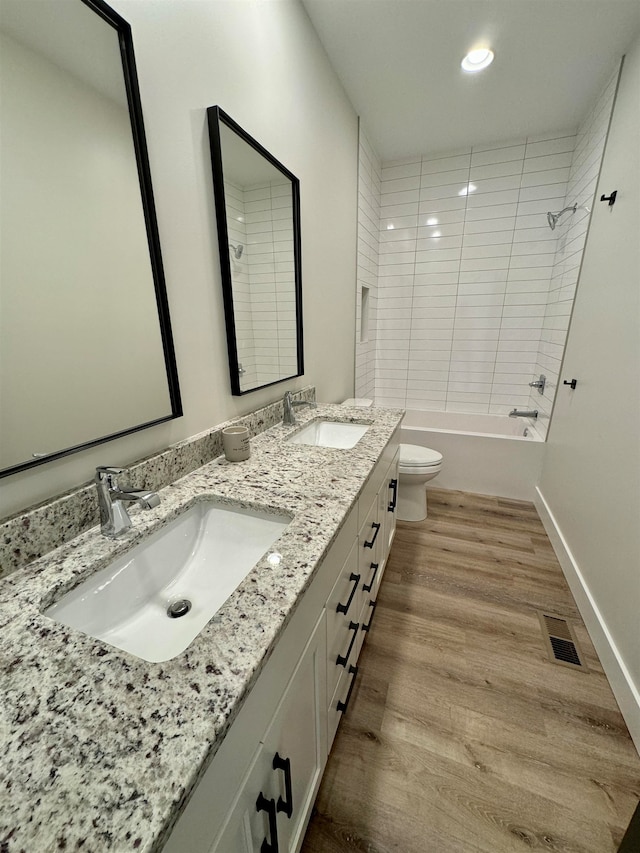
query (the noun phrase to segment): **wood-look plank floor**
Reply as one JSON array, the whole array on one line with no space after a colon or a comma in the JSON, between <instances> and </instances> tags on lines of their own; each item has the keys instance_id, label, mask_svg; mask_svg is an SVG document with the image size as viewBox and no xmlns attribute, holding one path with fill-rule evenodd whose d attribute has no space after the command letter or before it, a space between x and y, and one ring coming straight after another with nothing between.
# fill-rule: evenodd
<instances>
[{"instance_id":1,"label":"wood-look plank floor","mask_svg":"<svg viewBox=\"0 0 640 853\"><path fill-rule=\"evenodd\" d=\"M301 853L514 853L537 850L559 853L615 853L640 796L640 758L635 750L541 522L532 504L453 491L429 490L429 519L419 523L399 523L371 630L360 659L360 672L348 711L341 722ZM590 670L586 673L551 663L546 655L536 609L568 616L573 625Z\"/></svg>"}]
</instances>

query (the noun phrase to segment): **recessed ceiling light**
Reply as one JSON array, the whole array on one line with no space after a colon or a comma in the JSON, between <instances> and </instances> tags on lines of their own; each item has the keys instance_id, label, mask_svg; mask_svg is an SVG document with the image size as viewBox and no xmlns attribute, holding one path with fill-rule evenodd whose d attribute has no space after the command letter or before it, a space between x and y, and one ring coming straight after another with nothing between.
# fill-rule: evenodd
<instances>
[{"instance_id":1,"label":"recessed ceiling light","mask_svg":"<svg viewBox=\"0 0 640 853\"><path fill-rule=\"evenodd\" d=\"M489 66L494 58L494 54L489 48L479 48L471 51L465 56L461 63L462 69L467 72L477 72Z\"/></svg>"}]
</instances>

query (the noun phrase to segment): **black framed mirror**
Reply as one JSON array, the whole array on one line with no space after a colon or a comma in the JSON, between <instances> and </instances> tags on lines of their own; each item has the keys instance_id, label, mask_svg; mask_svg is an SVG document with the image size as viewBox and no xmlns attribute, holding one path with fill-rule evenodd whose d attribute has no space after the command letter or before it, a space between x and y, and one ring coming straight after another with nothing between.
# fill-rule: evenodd
<instances>
[{"instance_id":1,"label":"black framed mirror","mask_svg":"<svg viewBox=\"0 0 640 853\"><path fill-rule=\"evenodd\" d=\"M58 0L51 2L3 0L0 20L2 99L0 230L2 269L0 288L0 476L6 476L180 416L182 411L130 25L102 0Z\"/></svg>"},{"instance_id":2,"label":"black framed mirror","mask_svg":"<svg viewBox=\"0 0 640 853\"><path fill-rule=\"evenodd\" d=\"M223 292L231 387L233 395L240 395L304 374L301 269L300 202L298 179L217 105L207 110Z\"/></svg>"}]
</instances>

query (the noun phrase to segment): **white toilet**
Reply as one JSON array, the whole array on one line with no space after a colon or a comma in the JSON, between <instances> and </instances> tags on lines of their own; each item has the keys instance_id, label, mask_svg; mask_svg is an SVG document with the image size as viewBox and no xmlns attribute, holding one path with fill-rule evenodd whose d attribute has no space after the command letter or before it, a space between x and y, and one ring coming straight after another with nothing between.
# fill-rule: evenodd
<instances>
[{"instance_id":1,"label":"white toilet","mask_svg":"<svg viewBox=\"0 0 640 853\"><path fill-rule=\"evenodd\" d=\"M398 520L405 521L420 521L427 518L427 496L426 483L435 478L442 468L443 457L441 453L431 449L416 445L400 443L398 503L396 512Z\"/></svg>"},{"instance_id":2,"label":"white toilet","mask_svg":"<svg viewBox=\"0 0 640 853\"><path fill-rule=\"evenodd\" d=\"M426 484L435 477L442 470L443 456L437 451L417 445L400 443L398 498L396 512L398 520L405 521L420 521L427 518L427 503ZM367 398L348 398L342 405L349 406L368 407L372 406L373 401Z\"/></svg>"}]
</instances>

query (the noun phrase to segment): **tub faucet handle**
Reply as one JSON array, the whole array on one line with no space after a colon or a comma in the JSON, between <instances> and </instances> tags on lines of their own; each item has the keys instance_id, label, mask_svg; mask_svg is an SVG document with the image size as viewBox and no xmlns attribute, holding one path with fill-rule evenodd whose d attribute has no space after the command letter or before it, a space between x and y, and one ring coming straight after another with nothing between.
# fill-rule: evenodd
<instances>
[{"instance_id":1,"label":"tub faucet handle","mask_svg":"<svg viewBox=\"0 0 640 853\"><path fill-rule=\"evenodd\" d=\"M539 393L539 394L543 395L546 383L546 376L541 374L538 380L535 380L529 383L529 387L537 388Z\"/></svg>"}]
</instances>

